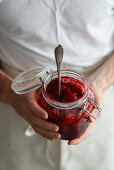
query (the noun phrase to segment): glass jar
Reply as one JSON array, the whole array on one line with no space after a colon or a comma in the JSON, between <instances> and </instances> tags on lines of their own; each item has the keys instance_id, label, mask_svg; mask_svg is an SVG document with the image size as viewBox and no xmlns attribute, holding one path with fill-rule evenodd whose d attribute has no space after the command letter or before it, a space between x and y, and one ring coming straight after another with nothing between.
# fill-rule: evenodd
<instances>
[{"instance_id":1,"label":"glass jar","mask_svg":"<svg viewBox=\"0 0 114 170\"><path fill-rule=\"evenodd\" d=\"M83 75L72 70L61 70L61 77L71 78L72 79L77 80L82 84L84 88L84 92L82 97L77 100L72 102L64 103L58 101L52 100L47 92L47 87L51 81L52 81L58 77L57 72L49 73L47 69L46 68L44 72L44 68L39 70L38 68L31 70L29 70L25 71L27 72L22 73L14 79L14 81L11 87L16 93L21 94L27 93L36 89L38 89L42 86L36 97L36 99L38 103L43 109L47 111L48 115L48 121L52 122L58 125L59 127L59 131L61 135L61 139L66 140L68 140L76 138L80 136L87 128L89 124L89 116L91 116L96 119L97 115L95 118L91 113L91 112L94 106L98 109L98 114L99 116L101 110L98 107L94 102L94 96L93 92L89 87L88 83L86 79Z\"/></svg>"},{"instance_id":2,"label":"glass jar","mask_svg":"<svg viewBox=\"0 0 114 170\"><path fill-rule=\"evenodd\" d=\"M90 112L92 111L93 107L92 103L89 103L88 97L92 97L91 98L94 102L94 95L91 89L90 90L87 81L83 75L73 71L69 70L62 70L61 73L61 77L66 77L75 79L79 81L84 85L84 89L85 91L84 96L80 99L73 102L65 103L58 102L51 99L50 98L47 92L47 86L50 82L57 78L57 72L55 72L48 76L45 80L43 84L42 90L40 90L40 92L37 98L37 101L42 108L47 111L48 115L48 120L58 125L59 127L59 131L61 135L61 139L67 140L76 138L80 136L87 128L89 124L89 117L88 115L84 113L84 106L86 110Z\"/></svg>"}]
</instances>

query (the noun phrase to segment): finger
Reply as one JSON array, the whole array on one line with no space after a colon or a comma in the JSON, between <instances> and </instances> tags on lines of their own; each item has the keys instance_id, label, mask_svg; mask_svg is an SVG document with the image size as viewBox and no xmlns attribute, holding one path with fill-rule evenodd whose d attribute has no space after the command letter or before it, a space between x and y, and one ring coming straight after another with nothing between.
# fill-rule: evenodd
<instances>
[{"instance_id":1,"label":"finger","mask_svg":"<svg viewBox=\"0 0 114 170\"><path fill-rule=\"evenodd\" d=\"M33 127L36 133L41 133L49 137L56 139L60 139L61 137L61 135L59 133L47 130L44 129L36 125L31 126Z\"/></svg>"},{"instance_id":2,"label":"finger","mask_svg":"<svg viewBox=\"0 0 114 170\"><path fill-rule=\"evenodd\" d=\"M35 102L33 103L32 101L31 106L30 108L29 108L31 112L33 112L36 116L41 117L45 119L49 118L48 117L48 113L38 105L39 104Z\"/></svg>"},{"instance_id":3,"label":"finger","mask_svg":"<svg viewBox=\"0 0 114 170\"><path fill-rule=\"evenodd\" d=\"M91 114L96 118L98 113L98 110L96 108L92 110ZM96 119L95 119L91 116L89 116L89 120L91 123L95 123Z\"/></svg>"},{"instance_id":4,"label":"finger","mask_svg":"<svg viewBox=\"0 0 114 170\"><path fill-rule=\"evenodd\" d=\"M56 139L51 137L50 137L42 133L39 133L39 136L40 134L43 138L53 141Z\"/></svg>"},{"instance_id":5,"label":"finger","mask_svg":"<svg viewBox=\"0 0 114 170\"><path fill-rule=\"evenodd\" d=\"M50 122L46 120L39 117L35 117L32 113L30 116L30 120L35 124L39 126L44 129L52 131L56 131L56 133L59 129L59 127L53 123Z\"/></svg>"},{"instance_id":6,"label":"finger","mask_svg":"<svg viewBox=\"0 0 114 170\"><path fill-rule=\"evenodd\" d=\"M35 114L35 115L43 118L46 119L48 118L48 114L45 110L40 107L36 100L36 93L34 92L35 93L31 93L27 96L26 101L26 103L28 107L29 110Z\"/></svg>"},{"instance_id":7,"label":"finger","mask_svg":"<svg viewBox=\"0 0 114 170\"><path fill-rule=\"evenodd\" d=\"M76 145L80 143L88 137L95 123L90 123L88 127L84 133L78 138L73 140L70 140L68 143L68 145Z\"/></svg>"}]
</instances>

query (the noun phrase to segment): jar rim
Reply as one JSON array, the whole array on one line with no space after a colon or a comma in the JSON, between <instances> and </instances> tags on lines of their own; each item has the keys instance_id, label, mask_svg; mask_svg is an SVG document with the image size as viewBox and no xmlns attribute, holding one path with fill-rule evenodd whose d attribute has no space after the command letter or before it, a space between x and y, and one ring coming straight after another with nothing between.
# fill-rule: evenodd
<instances>
[{"instance_id":1,"label":"jar rim","mask_svg":"<svg viewBox=\"0 0 114 170\"><path fill-rule=\"evenodd\" d=\"M47 88L46 84L48 80L53 78L57 76L58 75L56 70L55 72L54 72L48 75L45 80L43 84L42 91L43 96L47 103L48 103L54 107L56 108L63 109L71 109L75 107L77 107L83 104L87 99L89 95L89 86L87 81L84 75L83 74L73 70L70 69L66 70L61 70L61 77L62 75L67 76L72 78L72 77L68 75L64 75L64 74L68 74L76 76L79 76L77 77L83 80L84 87L85 89L85 93L82 98L81 98L77 100L72 102L64 103L50 99L50 98L46 90L46 86ZM74 79L76 79L75 77Z\"/></svg>"}]
</instances>

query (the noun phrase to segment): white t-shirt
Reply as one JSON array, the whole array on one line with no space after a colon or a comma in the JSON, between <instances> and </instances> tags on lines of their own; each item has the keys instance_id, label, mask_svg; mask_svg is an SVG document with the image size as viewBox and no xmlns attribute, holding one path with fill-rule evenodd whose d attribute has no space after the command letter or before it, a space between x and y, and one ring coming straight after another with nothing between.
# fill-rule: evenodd
<instances>
[{"instance_id":1,"label":"white t-shirt","mask_svg":"<svg viewBox=\"0 0 114 170\"><path fill-rule=\"evenodd\" d=\"M39 65L47 66L54 70L56 69L55 64L54 50L57 45L60 44L64 47L64 57L62 67L65 69L71 68L76 70L81 71L95 67L103 61L113 50L114 46L113 42L114 24L114 0L0 0L0 58L7 63L12 66L22 70Z\"/></svg>"}]
</instances>

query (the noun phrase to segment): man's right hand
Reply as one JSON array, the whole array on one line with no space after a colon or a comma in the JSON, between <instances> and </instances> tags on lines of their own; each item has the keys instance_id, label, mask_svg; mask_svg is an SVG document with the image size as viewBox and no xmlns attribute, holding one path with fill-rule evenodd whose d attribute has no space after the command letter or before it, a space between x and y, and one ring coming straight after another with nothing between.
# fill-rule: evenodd
<instances>
[{"instance_id":1,"label":"man's right hand","mask_svg":"<svg viewBox=\"0 0 114 170\"><path fill-rule=\"evenodd\" d=\"M0 72L0 77L3 77L0 79L0 83L4 85L0 86L0 90L2 94L0 98L3 103L11 105L18 113L21 116L29 122L29 123L35 131L37 133L43 137L47 139L52 140L58 139L62 136L58 133L59 128L56 124L52 123L47 120L48 116L47 112L40 107L36 101L36 92L31 92L27 94L19 95L15 94L15 92L11 89L12 79L6 75L1 71Z\"/></svg>"}]
</instances>

